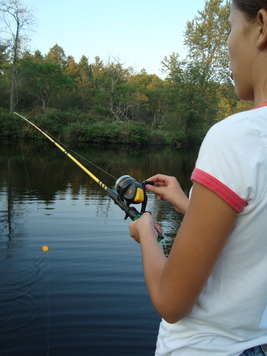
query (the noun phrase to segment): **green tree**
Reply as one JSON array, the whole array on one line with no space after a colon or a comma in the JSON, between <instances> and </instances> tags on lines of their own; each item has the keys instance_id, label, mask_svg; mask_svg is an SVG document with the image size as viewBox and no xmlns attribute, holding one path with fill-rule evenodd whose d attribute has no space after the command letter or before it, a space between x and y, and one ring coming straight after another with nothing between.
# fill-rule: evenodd
<instances>
[{"instance_id":1,"label":"green tree","mask_svg":"<svg viewBox=\"0 0 267 356\"><path fill-rule=\"evenodd\" d=\"M185 61L179 61L178 56L172 55L169 59L165 57L164 64L165 70L169 70L165 86L165 99L163 104L165 112L164 119L162 125L166 130L170 132L170 136L173 143L177 145L189 146L201 142L208 128L214 121L218 107L218 103L219 97L215 94L219 84L211 80L205 83L206 94L204 96L202 91L203 85L203 78L199 69L198 63L189 63Z\"/></svg>"},{"instance_id":2,"label":"green tree","mask_svg":"<svg viewBox=\"0 0 267 356\"><path fill-rule=\"evenodd\" d=\"M106 87L106 78L105 67L103 62L98 55L94 58L95 59L94 63L91 63L92 77L92 82L94 90L93 94L95 99L95 109L106 108L108 107L108 96L109 96L105 89Z\"/></svg>"},{"instance_id":3,"label":"green tree","mask_svg":"<svg viewBox=\"0 0 267 356\"><path fill-rule=\"evenodd\" d=\"M1 102L0 107L3 107L8 106L9 99L8 96L8 89L10 88L10 84L8 80L7 75L8 72L6 68L8 64L7 45L1 44L0 45L0 104Z\"/></svg>"},{"instance_id":4,"label":"green tree","mask_svg":"<svg viewBox=\"0 0 267 356\"><path fill-rule=\"evenodd\" d=\"M79 76L79 68L75 61L74 57L73 56L69 56L66 61L66 66L64 70L65 75L66 74L74 80L77 80Z\"/></svg>"},{"instance_id":5,"label":"green tree","mask_svg":"<svg viewBox=\"0 0 267 356\"><path fill-rule=\"evenodd\" d=\"M44 59L48 62L60 65L61 68L65 68L67 61L66 55L65 54L63 48L57 44L53 46L46 55Z\"/></svg>"},{"instance_id":6,"label":"green tree","mask_svg":"<svg viewBox=\"0 0 267 356\"><path fill-rule=\"evenodd\" d=\"M80 60L78 65L80 69L80 76L81 84L85 84L90 82L90 78L92 77L92 70L90 65L89 64L88 59L87 57L83 55Z\"/></svg>"},{"instance_id":7,"label":"green tree","mask_svg":"<svg viewBox=\"0 0 267 356\"><path fill-rule=\"evenodd\" d=\"M220 81L224 80L229 76L227 50L228 27L227 22L230 10L230 1L216 0L206 0L204 8L202 11L198 11L198 15L192 21L188 21L186 26L184 43L188 48L188 60L198 64L200 72L203 78L203 83L206 83L210 80L215 80Z\"/></svg>"},{"instance_id":8,"label":"green tree","mask_svg":"<svg viewBox=\"0 0 267 356\"><path fill-rule=\"evenodd\" d=\"M86 98L84 94L87 90L86 90L89 83L85 83L81 77L85 73L81 73L81 68L75 61L74 56L68 56L66 61L66 65L63 71L63 73L69 77L72 80L73 84L71 87L65 88L64 95L59 97L59 101L58 102L59 108L70 109L76 109L85 111L88 107L86 102Z\"/></svg>"},{"instance_id":9,"label":"green tree","mask_svg":"<svg viewBox=\"0 0 267 356\"><path fill-rule=\"evenodd\" d=\"M131 70L131 68L124 68L122 64L117 60L109 61L105 68L106 84L105 90L109 93L109 109L113 115L116 120L121 120L125 115L124 105L121 105L123 101L124 88Z\"/></svg>"},{"instance_id":10,"label":"green tree","mask_svg":"<svg viewBox=\"0 0 267 356\"><path fill-rule=\"evenodd\" d=\"M162 71L163 73L167 74L167 80L175 82L175 81L180 80L180 76L182 75L183 71L182 65L186 64L186 60L182 61L178 58L180 57L178 53L173 52L169 57L165 56L163 60L161 61Z\"/></svg>"},{"instance_id":11,"label":"green tree","mask_svg":"<svg viewBox=\"0 0 267 356\"><path fill-rule=\"evenodd\" d=\"M223 83L227 83L229 75L228 73L227 42L228 31L227 20L229 15L230 5L228 0L224 5L222 0L206 0L203 12L198 10L198 15L192 21L188 21L186 27L184 43L188 46L188 55L184 60L180 60L178 54L174 53L162 61L162 67L167 75L165 89L166 101L165 99L166 110L164 125L168 130L172 129L175 134L173 140L184 145L190 145L201 141L208 127L212 125L217 119L222 107L221 94L222 92L220 88Z\"/></svg>"},{"instance_id":12,"label":"green tree","mask_svg":"<svg viewBox=\"0 0 267 356\"><path fill-rule=\"evenodd\" d=\"M38 50L37 50L34 52L33 59L39 60L43 60L44 58L40 51Z\"/></svg>"},{"instance_id":13,"label":"green tree","mask_svg":"<svg viewBox=\"0 0 267 356\"><path fill-rule=\"evenodd\" d=\"M125 112L126 111L124 98L127 80L131 72L132 68L124 68L122 64L117 60L109 61L106 65L101 61L99 57L95 57L95 62L91 64L92 74L92 81L94 89L96 103L98 107L98 111L100 106L106 110L106 114L108 114L116 120L120 121L127 119Z\"/></svg>"},{"instance_id":14,"label":"green tree","mask_svg":"<svg viewBox=\"0 0 267 356\"><path fill-rule=\"evenodd\" d=\"M4 75L4 65L7 60L7 56L6 51L8 47L7 45L1 44L0 45L0 76L3 75Z\"/></svg>"},{"instance_id":15,"label":"green tree","mask_svg":"<svg viewBox=\"0 0 267 356\"><path fill-rule=\"evenodd\" d=\"M17 64L19 57L23 40L22 34L31 28L34 24L34 18L31 11L27 7L23 6L22 2L19 0L0 0L0 5L1 21L4 27L3 31L10 36L9 40L11 44L11 53L12 71L11 78L10 101L10 111L13 111L18 102L17 91Z\"/></svg>"},{"instance_id":16,"label":"green tree","mask_svg":"<svg viewBox=\"0 0 267 356\"><path fill-rule=\"evenodd\" d=\"M42 105L43 110L48 107L52 99L56 100L55 99L56 94L62 93L66 88L72 86L72 81L70 77L63 73L62 69L59 64L46 61L47 60L38 59L28 56L20 61L19 71L21 76L24 88L25 91L32 96L38 98Z\"/></svg>"},{"instance_id":17,"label":"green tree","mask_svg":"<svg viewBox=\"0 0 267 356\"><path fill-rule=\"evenodd\" d=\"M131 112L131 116L132 120L137 121L141 121L149 124L153 127L160 122L162 117L164 114L162 111L162 95L163 81L159 77L154 74L147 74L146 70L141 70L141 72L137 74L133 75L129 78L129 83L131 83L133 90Z\"/></svg>"},{"instance_id":18,"label":"green tree","mask_svg":"<svg viewBox=\"0 0 267 356\"><path fill-rule=\"evenodd\" d=\"M88 109L94 105L94 95L92 70L91 66L88 61L88 59L86 56L82 56L78 64L79 71L79 75L76 82L76 89L82 101L82 108L84 111L88 111Z\"/></svg>"}]
</instances>

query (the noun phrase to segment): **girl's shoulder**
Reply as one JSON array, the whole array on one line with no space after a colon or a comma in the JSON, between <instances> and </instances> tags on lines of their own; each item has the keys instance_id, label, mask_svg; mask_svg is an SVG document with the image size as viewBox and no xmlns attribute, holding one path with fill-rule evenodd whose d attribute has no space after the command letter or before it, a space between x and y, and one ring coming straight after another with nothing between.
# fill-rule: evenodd
<instances>
[{"instance_id":1,"label":"girl's shoulder","mask_svg":"<svg viewBox=\"0 0 267 356\"><path fill-rule=\"evenodd\" d=\"M253 142L253 140L257 140L265 136L267 137L267 107L262 107L250 110L241 112L234 114L219 122L213 125L209 131L206 138L209 140L210 139L224 143L228 142L229 143L233 142L236 144L244 142ZM266 145L267 147L267 140Z\"/></svg>"}]
</instances>

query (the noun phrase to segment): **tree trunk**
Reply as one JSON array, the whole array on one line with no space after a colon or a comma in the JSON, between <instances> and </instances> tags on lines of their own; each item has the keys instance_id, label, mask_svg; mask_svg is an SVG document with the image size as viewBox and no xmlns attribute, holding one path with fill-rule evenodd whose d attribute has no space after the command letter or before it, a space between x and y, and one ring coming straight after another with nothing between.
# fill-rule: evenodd
<instances>
[{"instance_id":1,"label":"tree trunk","mask_svg":"<svg viewBox=\"0 0 267 356\"><path fill-rule=\"evenodd\" d=\"M16 93L17 87L17 61L18 55L19 35L19 28L20 24L19 19L17 19L16 24L16 32L13 49L13 58L12 73L11 84L10 103L10 112L13 112L14 109L17 104L18 100Z\"/></svg>"}]
</instances>

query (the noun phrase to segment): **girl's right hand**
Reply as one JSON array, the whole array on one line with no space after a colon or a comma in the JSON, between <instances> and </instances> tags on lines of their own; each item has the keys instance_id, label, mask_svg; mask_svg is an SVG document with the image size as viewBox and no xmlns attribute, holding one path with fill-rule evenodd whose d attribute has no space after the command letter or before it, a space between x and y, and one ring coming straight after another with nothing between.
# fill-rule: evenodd
<instances>
[{"instance_id":1,"label":"girl's right hand","mask_svg":"<svg viewBox=\"0 0 267 356\"><path fill-rule=\"evenodd\" d=\"M180 213L185 214L189 203L189 199L188 198L183 191L179 183L175 177L165 175L161 174L156 175L151 177L146 180L151 181L155 184L153 185L146 185L146 190L147 190L155 194L155 195L158 200L167 201L172 204L175 210Z\"/></svg>"}]
</instances>

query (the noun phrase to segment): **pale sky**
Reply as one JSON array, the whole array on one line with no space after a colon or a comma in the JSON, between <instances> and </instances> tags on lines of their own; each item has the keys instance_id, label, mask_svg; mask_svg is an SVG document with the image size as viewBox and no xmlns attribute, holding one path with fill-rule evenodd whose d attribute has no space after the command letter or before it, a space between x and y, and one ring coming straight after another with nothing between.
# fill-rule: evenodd
<instances>
[{"instance_id":1,"label":"pale sky","mask_svg":"<svg viewBox=\"0 0 267 356\"><path fill-rule=\"evenodd\" d=\"M94 62L94 57L99 56L106 64L109 59L117 59L126 68L132 66L137 73L144 68L150 74L161 75L161 62L165 56L169 56L174 52L179 53L182 59L186 53L183 43L186 22L193 19L199 11L204 9L205 0L193 0L189 1L173 0L22 0L23 4L31 9L37 22L37 26L29 44L31 51L40 50L43 55L47 54L50 48L57 44L63 48L66 56L72 55L78 63L82 55L89 57L89 63Z\"/></svg>"}]
</instances>

